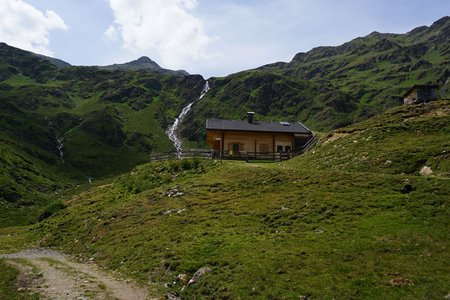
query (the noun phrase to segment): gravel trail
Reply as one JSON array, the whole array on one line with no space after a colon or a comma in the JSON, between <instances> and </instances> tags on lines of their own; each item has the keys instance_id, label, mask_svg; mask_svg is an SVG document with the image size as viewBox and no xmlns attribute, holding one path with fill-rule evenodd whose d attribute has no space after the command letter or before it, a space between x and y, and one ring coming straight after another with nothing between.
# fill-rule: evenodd
<instances>
[{"instance_id":1,"label":"gravel trail","mask_svg":"<svg viewBox=\"0 0 450 300\"><path fill-rule=\"evenodd\" d=\"M37 292L49 299L67 299L82 300L93 299L104 300L108 299L131 300L159 299L148 296L148 291L134 283L117 278L101 270L94 263L82 263L76 262L68 256L58 252L46 249L29 249L18 253L0 255L5 260L20 270L20 275L17 281L20 289L27 289L32 292Z\"/></svg>"}]
</instances>

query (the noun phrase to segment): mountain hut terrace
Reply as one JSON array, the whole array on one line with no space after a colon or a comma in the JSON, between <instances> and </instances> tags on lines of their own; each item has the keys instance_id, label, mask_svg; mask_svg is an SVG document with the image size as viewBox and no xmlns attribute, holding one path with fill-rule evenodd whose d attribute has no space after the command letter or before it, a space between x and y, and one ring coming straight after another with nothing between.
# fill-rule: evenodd
<instances>
[{"instance_id":1,"label":"mountain hut terrace","mask_svg":"<svg viewBox=\"0 0 450 300\"><path fill-rule=\"evenodd\" d=\"M209 119L206 121L207 143L213 150L215 156L233 159L251 158L256 159L286 159L300 153L315 139L312 131L300 122L270 122L254 121L254 112L247 112L247 120L235 120Z\"/></svg>"}]
</instances>

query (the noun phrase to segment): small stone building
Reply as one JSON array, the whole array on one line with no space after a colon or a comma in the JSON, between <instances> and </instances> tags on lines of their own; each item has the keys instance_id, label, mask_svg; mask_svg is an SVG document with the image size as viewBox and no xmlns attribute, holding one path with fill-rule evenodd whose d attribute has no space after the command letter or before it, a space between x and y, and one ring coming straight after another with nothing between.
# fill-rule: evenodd
<instances>
[{"instance_id":1,"label":"small stone building","mask_svg":"<svg viewBox=\"0 0 450 300\"><path fill-rule=\"evenodd\" d=\"M424 103L432 101L438 99L437 93L436 91L438 87L437 85L415 85L407 91L403 96L404 100L404 104L411 104Z\"/></svg>"}]
</instances>

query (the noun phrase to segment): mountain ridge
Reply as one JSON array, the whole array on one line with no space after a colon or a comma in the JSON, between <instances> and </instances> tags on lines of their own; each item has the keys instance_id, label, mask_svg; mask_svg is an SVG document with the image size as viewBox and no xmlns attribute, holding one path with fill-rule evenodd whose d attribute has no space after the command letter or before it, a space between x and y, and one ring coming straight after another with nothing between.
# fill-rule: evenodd
<instances>
[{"instance_id":1,"label":"mountain ridge","mask_svg":"<svg viewBox=\"0 0 450 300\"><path fill-rule=\"evenodd\" d=\"M103 70L96 67L58 67L47 60L25 51L0 43L0 254L25 247L55 247L77 258L138 280L161 298L206 299L442 299L448 297L449 202L450 186L450 101L442 100L416 105L401 105L401 94L414 83L447 82L449 55L448 19L444 19L431 29L412 30L410 35L385 35L377 33L353 41L338 49L324 47L298 56L294 63L276 63L266 68L244 71L224 77L209 79L210 91L199 100L205 81L201 75L182 75L134 70ZM299 120L315 131L319 143L301 156L279 163L231 162L197 158L148 163L150 154L173 152L174 147L166 135L166 130L184 107L195 102L181 127L184 147L203 147L205 119L211 117L241 119L247 111L256 111L255 119ZM17 273L10 272L0 272L0 295L6 284L19 300L28 294L15 286ZM87 297L94 295L82 287ZM33 224L26 227L1 228Z\"/></svg>"},{"instance_id":2,"label":"mountain ridge","mask_svg":"<svg viewBox=\"0 0 450 300\"><path fill-rule=\"evenodd\" d=\"M165 74L184 75L189 75L189 73L183 70L171 70L160 67L157 63L146 56L142 56L135 60L121 64L116 64L105 66L97 66L98 68L108 70L128 70L139 71L137 70L146 71L153 71Z\"/></svg>"},{"instance_id":3,"label":"mountain ridge","mask_svg":"<svg viewBox=\"0 0 450 300\"><path fill-rule=\"evenodd\" d=\"M209 118L242 119L248 111L255 111L255 118L261 120L300 121L313 130L326 132L364 120L401 103L401 95L415 83L441 83L449 77L450 46L448 42L449 18L444 18L429 27L411 31L407 34L392 35L374 34L345 43L338 48L320 47L308 53L296 55L298 59L291 63L275 63L270 66L242 72L219 78L211 78L209 82L211 89L201 100L197 101L205 82L202 76L132 70L105 70L95 67L70 66L59 68L49 61L29 52L0 43L0 147L5 158L0 160L1 180L0 198L9 205L7 214L22 223L32 214L36 219L46 204L48 193L53 193L92 178L98 180L124 172L147 160L150 154L170 151L174 149L165 132L186 105L195 101L191 111L179 126L185 148L205 148L205 120ZM150 59L142 58L136 64L154 64ZM64 151L64 163L61 162L59 147Z\"/></svg>"},{"instance_id":4,"label":"mountain ridge","mask_svg":"<svg viewBox=\"0 0 450 300\"><path fill-rule=\"evenodd\" d=\"M58 58L48 56L32 52L33 51L23 50L19 48L11 46L4 42L0 42L0 47L6 48L7 47L13 48L17 51L23 51L24 53L28 53L49 62L55 66L59 69L73 67L98 68L104 70L115 71L119 70L124 71L151 71L166 74L178 75L182 76L186 75L190 75L187 71L183 70L172 70L163 68L157 63L146 56L142 56L138 59L123 63L116 63L111 65L101 66L74 66L67 62Z\"/></svg>"},{"instance_id":5,"label":"mountain ridge","mask_svg":"<svg viewBox=\"0 0 450 300\"><path fill-rule=\"evenodd\" d=\"M374 32L364 37L359 37L338 46L323 46L314 48L306 53L298 52L289 63L279 62L266 65L250 70L243 71L223 77L214 77L209 80L213 91L193 108L193 113L187 117L182 125L185 137L194 144L197 138L204 137L203 120L210 117L230 118L241 118L248 111L255 111L257 119L267 120L283 118L288 121L301 121L314 130L327 131L365 119L402 103L402 95L414 84L437 84L442 86L450 77L450 17L443 17L431 25L412 30L404 34L379 33ZM442 96L446 98L450 96L446 90ZM266 103L274 103L272 110ZM302 90L307 84L310 88ZM283 81L291 84L282 84Z\"/></svg>"}]
</instances>

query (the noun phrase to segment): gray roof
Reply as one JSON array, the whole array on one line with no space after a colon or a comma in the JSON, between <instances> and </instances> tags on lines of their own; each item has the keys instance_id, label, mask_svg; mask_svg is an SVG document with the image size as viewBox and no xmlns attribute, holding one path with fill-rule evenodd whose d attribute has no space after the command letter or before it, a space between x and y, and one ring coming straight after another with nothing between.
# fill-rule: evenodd
<instances>
[{"instance_id":1,"label":"gray roof","mask_svg":"<svg viewBox=\"0 0 450 300\"><path fill-rule=\"evenodd\" d=\"M431 85L420 84L416 84L410 88L403 96L404 97L406 97L414 91L414 90L419 89L438 89L439 87L438 85L430 84Z\"/></svg>"},{"instance_id":2,"label":"gray roof","mask_svg":"<svg viewBox=\"0 0 450 300\"><path fill-rule=\"evenodd\" d=\"M282 133L301 133L312 134L311 130L301 123L299 122L263 122L257 121L250 123L246 120L234 120L212 119L207 119L206 124L206 129L213 130L245 131L265 132Z\"/></svg>"}]
</instances>

